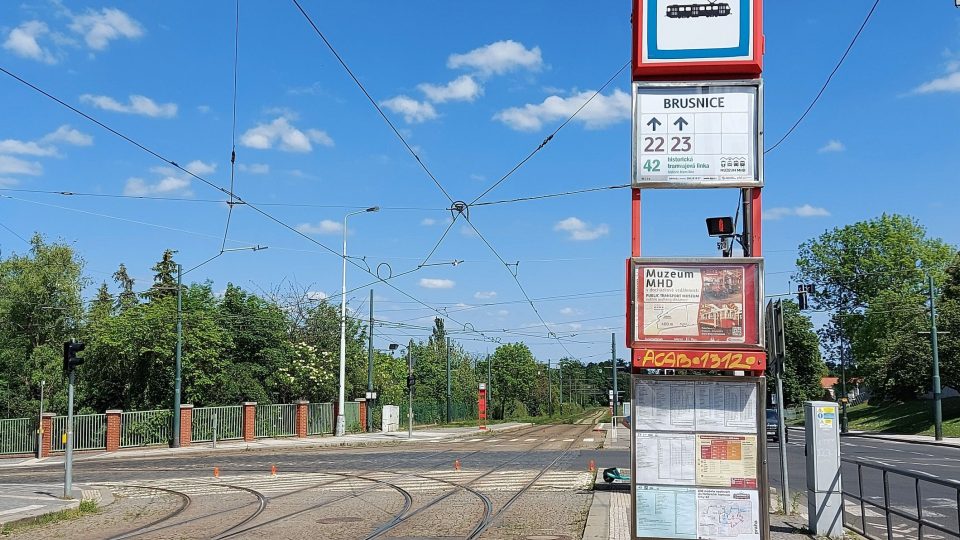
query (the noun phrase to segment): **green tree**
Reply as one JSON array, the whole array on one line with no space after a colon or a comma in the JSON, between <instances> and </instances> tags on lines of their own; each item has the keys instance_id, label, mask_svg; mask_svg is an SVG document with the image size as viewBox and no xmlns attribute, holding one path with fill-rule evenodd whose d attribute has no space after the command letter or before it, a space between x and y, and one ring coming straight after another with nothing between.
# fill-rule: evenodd
<instances>
[{"instance_id":1,"label":"green tree","mask_svg":"<svg viewBox=\"0 0 960 540\"><path fill-rule=\"evenodd\" d=\"M0 405L7 416L31 416L37 413L41 381L45 381L49 410L65 411L66 387L62 372L62 343L72 337L78 337L83 315L81 292L86 283L82 275L83 262L68 245L61 243L48 243L38 234L32 237L30 252L21 255L15 253L0 262Z\"/></svg>"},{"instance_id":2,"label":"green tree","mask_svg":"<svg viewBox=\"0 0 960 540\"><path fill-rule=\"evenodd\" d=\"M827 375L827 367L821 356L818 336L809 317L801 313L797 304L793 302L783 302L785 345L785 366L783 378L784 401L787 406L797 405L809 400L818 400L822 398L824 391L821 384L821 378ZM768 391L772 393L774 381L772 377L768 379Z\"/></svg>"},{"instance_id":3,"label":"green tree","mask_svg":"<svg viewBox=\"0 0 960 540\"><path fill-rule=\"evenodd\" d=\"M793 278L799 282L813 284L816 290L811 299L813 307L838 314L821 331L824 343L833 364L838 364L842 344L851 342L855 337L873 339L880 336L867 336L858 330L863 320L863 311L884 291L916 292L923 287L923 270L916 263L942 277L942 269L952 257L955 250L941 240L928 237L925 229L914 218L893 214L884 214L877 218L839 227L801 244L797 261L798 272ZM849 359L851 365L856 365L856 357Z\"/></svg>"},{"instance_id":4,"label":"green tree","mask_svg":"<svg viewBox=\"0 0 960 540\"><path fill-rule=\"evenodd\" d=\"M492 378L492 384L496 390L494 397L498 418L503 418L514 413L513 407L518 403L524 403L534 387L534 381L537 371L537 364L529 348L522 342L499 345L492 356L493 367Z\"/></svg>"}]
</instances>

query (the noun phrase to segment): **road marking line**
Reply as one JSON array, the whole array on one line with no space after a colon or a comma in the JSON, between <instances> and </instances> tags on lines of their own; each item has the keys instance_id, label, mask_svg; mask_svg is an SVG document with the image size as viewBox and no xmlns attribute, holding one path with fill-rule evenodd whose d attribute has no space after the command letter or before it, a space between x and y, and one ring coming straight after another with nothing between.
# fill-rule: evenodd
<instances>
[{"instance_id":1,"label":"road marking line","mask_svg":"<svg viewBox=\"0 0 960 540\"><path fill-rule=\"evenodd\" d=\"M594 438L584 438L583 441L586 442L594 442Z\"/></svg>"},{"instance_id":2,"label":"road marking line","mask_svg":"<svg viewBox=\"0 0 960 540\"><path fill-rule=\"evenodd\" d=\"M568 439L564 439L563 442L571 442L575 440L576 439L570 438Z\"/></svg>"},{"instance_id":3,"label":"road marking line","mask_svg":"<svg viewBox=\"0 0 960 540\"><path fill-rule=\"evenodd\" d=\"M0 511L0 515L5 515L12 514L25 511L29 511L37 509L44 508L44 505L31 505L27 506L21 507L2 511Z\"/></svg>"},{"instance_id":4,"label":"road marking line","mask_svg":"<svg viewBox=\"0 0 960 540\"><path fill-rule=\"evenodd\" d=\"M528 438L527 440L526 438L524 442L534 442L538 440L535 438Z\"/></svg>"},{"instance_id":5,"label":"road marking line","mask_svg":"<svg viewBox=\"0 0 960 540\"><path fill-rule=\"evenodd\" d=\"M515 442L519 440L519 438L514 438L509 440L511 441L509 442Z\"/></svg>"}]
</instances>

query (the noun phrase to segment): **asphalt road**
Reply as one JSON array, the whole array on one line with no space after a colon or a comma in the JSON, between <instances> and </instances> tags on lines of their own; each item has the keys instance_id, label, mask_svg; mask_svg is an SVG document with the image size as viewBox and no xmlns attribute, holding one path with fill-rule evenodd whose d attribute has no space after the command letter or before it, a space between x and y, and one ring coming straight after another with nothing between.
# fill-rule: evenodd
<instances>
[{"instance_id":1,"label":"asphalt road","mask_svg":"<svg viewBox=\"0 0 960 540\"><path fill-rule=\"evenodd\" d=\"M842 437L841 442L841 457L885 466L899 472L888 472L886 492L892 507L911 516L917 516L918 485L909 475L913 472L927 473L937 478L960 482L960 448L891 441L858 437ZM960 496L956 490L923 480L919 485L922 514L924 518L947 529L952 535L930 528L924 529L924 538L960 538L960 520L957 503ZM882 505L885 497L883 474L880 470L863 466L859 472L855 464L844 462L841 469L843 490L854 495L862 493L867 501ZM806 465L802 430L793 429L786 447L790 489L796 498L789 504L806 509ZM865 514L867 530L872 536L886 537L886 520L881 510L866 503L862 513L858 500L848 496L846 500L846 522L862 528L861 514ZM781 481L778 444L771 441L768 445L768 469L770 485L779 488ZM917 538L917 526L909 520L893 515L891 524L895 537Z\"/></svg>"}]
</instances>

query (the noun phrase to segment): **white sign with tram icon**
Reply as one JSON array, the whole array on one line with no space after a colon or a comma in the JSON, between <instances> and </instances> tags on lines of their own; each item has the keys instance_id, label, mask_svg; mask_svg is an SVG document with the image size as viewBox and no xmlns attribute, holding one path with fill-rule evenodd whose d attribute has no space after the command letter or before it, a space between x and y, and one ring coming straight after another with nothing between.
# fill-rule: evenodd
<instances>
[{"instance_id":1,"label":"white sign with tram icon","mask_svg":"<svg viewBox=\"0 0 960 540\"><path fill-rule=\"evenodd\" d=\"M762 170L762 126L759 120L762 116L762 88L759 81L659 83L634 83L633 144L633 188L648 188L759 187L763 185Z\"/></svg>"}]
</instances>

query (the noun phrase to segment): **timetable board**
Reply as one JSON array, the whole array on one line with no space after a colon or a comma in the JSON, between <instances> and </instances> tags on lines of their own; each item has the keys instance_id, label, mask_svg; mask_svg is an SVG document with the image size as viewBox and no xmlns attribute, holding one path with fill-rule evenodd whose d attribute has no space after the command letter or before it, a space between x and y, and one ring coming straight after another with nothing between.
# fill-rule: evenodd
<instances>
[{"instance_id":1,"label":"timetable board","mask_svg":"<svg viewBox=\"0 0 960 540\"><path fill-rule=\"evenodd\" d=\"M766 524L767 501L761 489L766 483L762 458L765 454L765 416L761 410L765 401L765 381L763 377L694 377L634 375L631 411L632 443L632 480L635 512L632 523L634 538L667 538L761 540Z\"/></svg>"}]
</instances>

